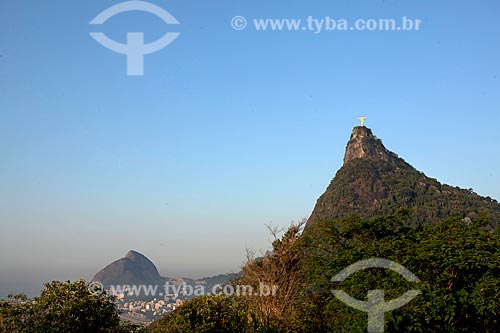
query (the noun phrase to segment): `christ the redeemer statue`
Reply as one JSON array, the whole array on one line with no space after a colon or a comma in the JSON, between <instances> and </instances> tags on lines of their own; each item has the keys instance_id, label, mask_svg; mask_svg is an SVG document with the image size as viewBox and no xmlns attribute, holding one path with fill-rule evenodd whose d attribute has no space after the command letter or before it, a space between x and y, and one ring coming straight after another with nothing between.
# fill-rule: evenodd
<instances>
[{"instance_id":1,"label":"christ the redeemer statue","mask_svg":"<svg viewBox=\"0 0 500 333\"><path fill-rule=\"evenodd\" d=\"M364 126L365 120L368 118L364 116L360 116L362 117L356 119L360 120L361 124L361 127L364 127L365 125Z\"/></svg>"}]
</instances>

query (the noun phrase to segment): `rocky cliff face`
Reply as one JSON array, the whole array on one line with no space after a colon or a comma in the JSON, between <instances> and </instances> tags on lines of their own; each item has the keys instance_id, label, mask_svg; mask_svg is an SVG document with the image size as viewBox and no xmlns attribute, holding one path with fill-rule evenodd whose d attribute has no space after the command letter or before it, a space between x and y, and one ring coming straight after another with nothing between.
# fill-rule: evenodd
<instances>
[{"instance_id":1,"label":"rocky cliff face","mask_svg":"<svg viewBox=\"0 0 500 333\"><path fill-rule=\"evenodd\" d=\"M376 137L369 128L362 126L358 126L353 129L350 139L347 145L344 157L344 165L353 160L359 158L370 158L391 163L393 165L407 168L411 168L411 166L405 162L396 155L385 148L381 140Z\"/></svg>"},{"instance_id":2,"label":"rocky cliff face","mask_svg":"<svg viewBox=\"0 0 500 333\"><path fill-rule=\"evenodd\" d=\"M385 148L381 140L374 136L369 128L359 126L354 128L346 148L344 159L344 164L333 179L323 195L319 198L307 223L307 227L319 220L333 220L350 216L358 216L362 218L371 218L395 213L399 208L406 208L411 212L414 224L434 224L450 217L459 217L468 222L482 217L488 219L491 228L496 228L500 221L500 204L493 199L481 197L470 190L466 190L439 183L436 179L430 178L417 170L394 153Z\"/></svg>"}]
</instances>

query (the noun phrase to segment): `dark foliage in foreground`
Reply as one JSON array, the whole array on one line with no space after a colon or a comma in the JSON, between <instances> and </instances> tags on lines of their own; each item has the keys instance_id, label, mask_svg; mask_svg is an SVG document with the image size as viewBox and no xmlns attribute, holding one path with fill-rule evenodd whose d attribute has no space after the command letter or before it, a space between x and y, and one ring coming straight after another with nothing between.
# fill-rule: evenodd
<instances>
[{"instance_id":1,"label":"dark foliage in foreground","mask_svg":"<svg viewBox=\"0 0 500 333\"><path fill-rule=\"evenodd\" d=\"M273 243L273 252L262 258L250 260L243 270L243 278L237 283L257 287L262 283L279 286L277 295L264 297L255 296L239 297L210 296L192 300L152 326L152 332L367 332L367 314L349 307L335 298L330 290L339 289L360 300L366 300L368 290L381 289L385 291L385 301L396 299L409 289L418 289L422 293L403 307L385 314L385 332L500 332L500 241L499 232L493 233L485 229L490 220L485 217L466 224L460 219L450 219L436 225L414 227L409 211L401 209L393 215L369 220L351 218L335 221L318 221L304 233L300 233L301 225L294 225L280 238ZM360 260L375 257L396 261L410 270L421 280L417 283L409 283L399 274L389 270L377 269L367 269L352 275L343 282L331 282L331 278L346 267Z\"/></svg>"},{"instance_id":2,"label":"dark foliage in foreground","mask_svg":"<svg viewBox=\"0 0 500 333\"><path fill-rule=\"evenodd\" d=\"M119 314L114 302L114 298L105 292L96 291L92 293L89 290L89 284L82 279L73 283L56 281L46 284L40 296L30 300L24 295L10 295L8 300L0 302L0 333L38 333L42 332L65 333L97 333L101 332L112 333L139 332L139 328L130 324L120 325Z\"/></svg>"}]
</instances>

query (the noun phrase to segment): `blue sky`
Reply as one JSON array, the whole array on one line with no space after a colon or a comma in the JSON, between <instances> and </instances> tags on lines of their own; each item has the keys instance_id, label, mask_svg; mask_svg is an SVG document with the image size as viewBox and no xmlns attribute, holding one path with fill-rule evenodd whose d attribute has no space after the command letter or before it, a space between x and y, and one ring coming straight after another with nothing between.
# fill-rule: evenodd
<instances>
[{"instance_id":1,"label":"blue sky","mask_svg":"<svg viewBox=\"0 0 500 333\"><path fill-rule=\"evenodd\" d=\"M99 269L133 249L146 254L166 276L201 276L238 270L244 261L245 249L267 250L270 238L264 224L286 225L309 215L317 199L341 165L345 146L358 116L368 115L367 124L387 147L430 176L500 200L498 123L500 119L500 5L497 1L351 1L222 1L150 0L178 18L179 26L168 25L150 13L123 12L97 28L88 24L97 14L120 1L2 0L0 10L0 297L12 291L34 293L45 280L89 278ZM422 20L421 31L325 31L317 35L309 31L257 31L251 27L253 18L294 18L306 20L309 15L318 18L331 17L348 20L410 17ZM143 32L150 43L172 30L182 34L167 48L145 57L145 76L126 76L126 57L105 49L88 35L96 29L123 43L127 32ZM242 31L232 30L230 20L238 15L246 17L251 25Z\"/></svg>"}]
</instances>

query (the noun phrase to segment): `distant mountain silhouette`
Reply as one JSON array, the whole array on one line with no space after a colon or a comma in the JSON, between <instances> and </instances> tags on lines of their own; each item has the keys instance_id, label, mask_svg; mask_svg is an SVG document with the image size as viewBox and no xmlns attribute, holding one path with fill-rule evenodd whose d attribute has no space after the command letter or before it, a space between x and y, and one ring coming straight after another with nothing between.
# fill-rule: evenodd
<instances>
[{"instance_id":1,"label":"distant mountain silhouette","mask_svg":"<svg viewBox=\"0 0 500 333\"><path fill-rule=\"evenodd\" d=\"M161 276L156 267L147 257L136 251L130 250L125 257L117 260L111 263L94 275L92 281L102 283L107 290L112 286L152 285L157 286L162 290L167 282L171 285L178 285L184 283L188 285L204 285L208 293L215 285L228 283L237 279L241 276L241 273L228 273L197 279L193 279L177 277L174 278Z\"/></svg>"},{"instance_id":2,"label":"distant mountain silhouette","mask_svg":"<svg viewBox=\"0 0 500 333\"><path fill-rule=\"evenodd\" d=\"M102 283L106 288L112 285L161 285L165 283L165 278L161 277L155 265L147 258L143 255L135 251L129 251L124 258L122 258L113 262L104 268L95 275L92 280Z\"/></svg>"},{"instance_id":3,"label":"distant mountain silhouette","mask_svg":"<svg viewBox=\"0 0 500 333\"><path fill-rule=\"evenodd\" d=\"M482 217L489 218L489 228L496 228L500 221L500 204L492 198L479 196L471 190L462 189L443 184L417 170L397 155L384 147L381 140L374 136L370 128L359 126L354 128L346 148L343 165L331 182L324 194L320 196L308 221L306 227L308 227L318 220L333 220L350 216L358 216L362 218L371 218L395 213L401 207L407 208L412 214L414 224L432 224L437 223L449 217L460 217L467 223ZM451 168L460 166L449 165Z\"/></svg>"}]
</instances>

